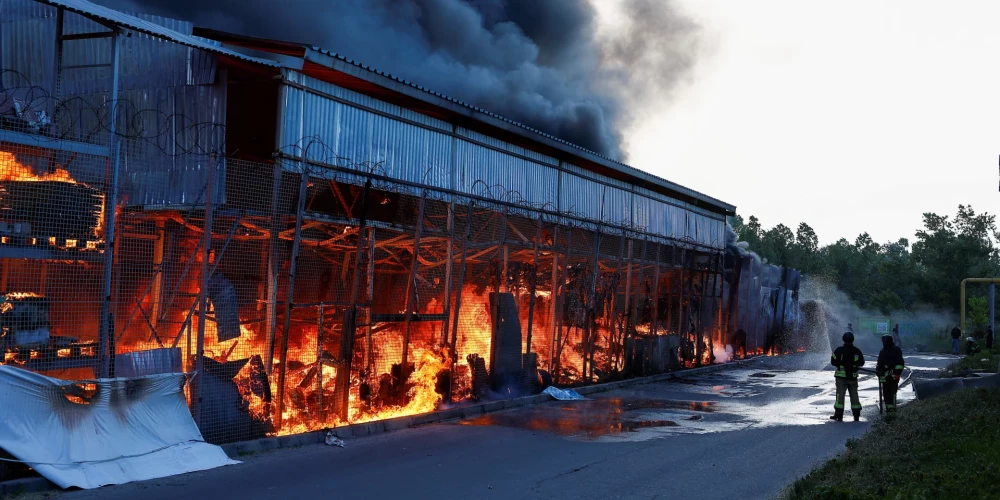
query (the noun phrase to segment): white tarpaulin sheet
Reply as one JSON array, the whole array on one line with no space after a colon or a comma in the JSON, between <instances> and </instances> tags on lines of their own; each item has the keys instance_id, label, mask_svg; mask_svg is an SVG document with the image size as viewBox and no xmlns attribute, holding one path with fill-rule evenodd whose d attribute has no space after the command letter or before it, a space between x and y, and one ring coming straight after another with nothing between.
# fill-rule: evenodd
<instances>
[{"instance_id":1,"label":"white tarpaulin sheet","mask_svg":"<svg viewBox=\"0 0 1000 500\"><path fill-rule=\"evenodd\" d=\"M188 409L183 391L186 377L182 374L161 374L135 378L105 379L89 382L69 382L47 377L11 366L0 366L0 447L60 487L96 488L100 486L152 479L239 463L230 459L220 447L205 442Z\"/></svg>"},{"instance_id":2,"label":"white tarpaulin sheet","mask_svg":"<svg viewBox=\"0 0 1000 500\"><path fill-rule=\"evenodd\" d=\"M542 391L543 394L547 394L560 401L581 400L587 399L572 389L560 389L554 386L551 386Z\"/></svg>"}]
</instances>

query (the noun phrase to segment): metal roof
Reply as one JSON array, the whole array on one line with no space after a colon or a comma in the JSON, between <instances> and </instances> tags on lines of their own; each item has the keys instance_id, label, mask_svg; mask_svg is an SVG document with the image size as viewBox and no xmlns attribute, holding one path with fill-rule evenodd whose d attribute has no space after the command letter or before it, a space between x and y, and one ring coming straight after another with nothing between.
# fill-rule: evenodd
<instances>
[{"instance_id":1,"label":"metal roof","mask_svg":"<svg viewBox=\"0 0 1000 500\"><path fill-rule=\"evenodd\" d=\"M220 46L201 38L175 31L151 22L105 7L83 0L34 0L40 3L62 8L104 24L110 23L134 31L170 41L190 47L231 57L257 64L273 67L281 67L280 63L267 59L252 57Z\"/></svg>"}]
</instances>

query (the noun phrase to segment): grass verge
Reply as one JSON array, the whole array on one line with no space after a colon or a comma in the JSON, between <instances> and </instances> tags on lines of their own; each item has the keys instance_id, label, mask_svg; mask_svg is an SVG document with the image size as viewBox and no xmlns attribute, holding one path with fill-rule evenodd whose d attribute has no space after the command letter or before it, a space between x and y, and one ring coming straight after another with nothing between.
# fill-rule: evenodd
<instances>
[{"instance_id":1,"label":"grass verge","mask_svg":"<svg viewBox=\"0 0 1000 500\"><path fill-rule=\"evenodd\" d=\"M848 441L846 453L827 462L787 488L780 497L791 500L806 499L834 500L839 499L954 498L1000 498L1000 428L996 424L1000 418L1000 388L961 391L929 400L913 402L904 406L893 416L877 422L861 439Z\"/></svg>"},{"instance_id":2,"label":"grass verge","mask_svg":"<svg viewBox=\"0 0 1000 500\"><path fill-rule=\"evenodd\" d=\"M1000 362L1000 350L995 345L993 350L983 350L978 353L966 356L953 363L943 370L939 376L943 378L958 376L969 371L983 371L992 373L996 373Z\"/></svg>"}]
</instances>

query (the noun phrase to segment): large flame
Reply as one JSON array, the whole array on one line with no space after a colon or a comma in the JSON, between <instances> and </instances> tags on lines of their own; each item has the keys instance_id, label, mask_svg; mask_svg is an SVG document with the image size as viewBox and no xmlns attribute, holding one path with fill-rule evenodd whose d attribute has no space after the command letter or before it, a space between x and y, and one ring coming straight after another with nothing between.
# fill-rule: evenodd
<instances>
[{"instance_id":1,"label":"large flame","mask_svg":"<svg viewBox=\"0 0 1000 500\"><path fill-rule=\"evenodd\" d=\"M438 335L441 325L432 323L413 323L409 359L413 364L412 372L402 382L391 377L401 360L403 324L380 329L373 339L375 343L370 361L365 341L359 341L353 367L347 421L342 421L334 412L339 363L331 357L329 345L322 349L317 345L318 329L316 325L295 324L289 334L284 392L278 390L279 355L272 361L266 353L267 337L252 324L242 324L239 338L219 342L215 321L206 321L204 355L219 362L249 359L233 380L243 399L243 409L259 421L272 421L279 392L284 393L281 428L273 432L279 435L296 434L353 423L360 423L425 413L438 409L448 391L441 375L452 370L451 398L460 400L470 395L472 373L467 360L468 355L475 354L489 362L492 332L488 293L467 285L463 293L453 360L451 348ZM561 367L577 374L582 366L582 354L576 349L582 334L567 328ZM536 347L548 349L551 328L536 321L534 331ZM122 345L123 350L152 349L162 347L155 340ZM191 318L192 352L195 348L200 315L196 312ZM185 338L181 340L185 368L192 369L193 353L187 353ZM195 278L185 289L194 295L198 294L198 282ZM267 363L271 363L271 375L265 378L262 372ZM360 376L366 365L372 367L363 382ZM267 380L270 399L259 385ZM422 314L442 306L428 304ZM540 361L547 365L547 356L540 354ZM367 386L363 398L360 389L363 383ZM393 395L385 396L387 390Z\"/></svg>"},{"instance_id":2,"label":"large flame","mask_svg":"<svg viewBox=\"0 0 1000 500\"><path fill-rule=\"evenodd\" d=\"M77 183L66 169L57 166L54 172L50 172L38 175L28 166L18 162L16 156L11 152L0 151L0 181L11 181L34 182L46 181L70 183L75 184Z\"/></svg>"}]
</instances>

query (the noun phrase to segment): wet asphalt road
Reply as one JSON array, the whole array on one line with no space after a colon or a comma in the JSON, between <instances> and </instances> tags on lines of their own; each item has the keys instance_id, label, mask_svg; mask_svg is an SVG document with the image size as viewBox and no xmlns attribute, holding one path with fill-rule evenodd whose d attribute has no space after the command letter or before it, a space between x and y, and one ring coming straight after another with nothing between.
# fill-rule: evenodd
<instances>
[{"instance_id":1,"label":"wet asphalt road","mask_svg":"<svg viewBox=\"0 0 1000 500\"><path fill-rule=\"evenodd\" d=\"M846 439L862 435L877 415L877 381L868 375L860 383L864 411L861 423L829 421L834 399L832 371L825 368L829 355L798 355L757 360L741 368L599 394L589 401L548 403L481 416L467 421L426 426L373 437L348 440L346 449L319 445L243 457L240 465L135 484L56 494L59 498L83 499L281 498L559 498L773 498L783 487L825 459L843 450ZM952 359L945 356L907 356L908 364L930 371L946 366ZM900 400L913 399L909 387L900 394Z\"/></svg>"}]
</instances>

